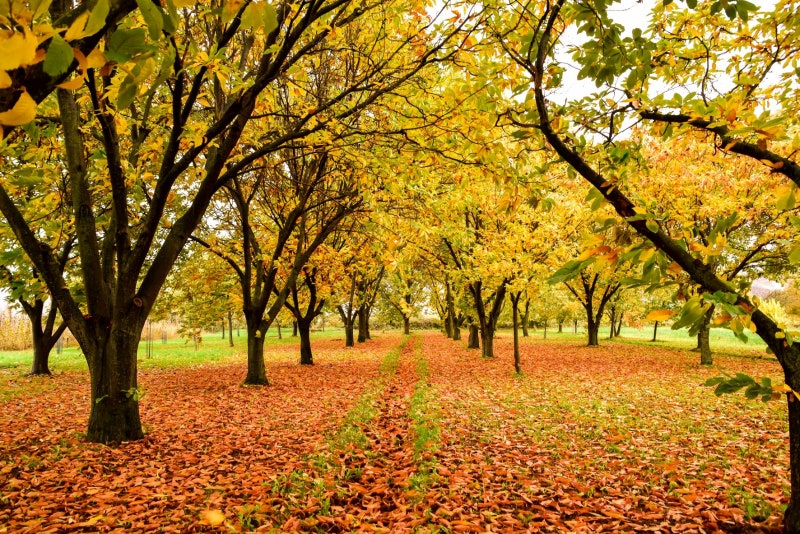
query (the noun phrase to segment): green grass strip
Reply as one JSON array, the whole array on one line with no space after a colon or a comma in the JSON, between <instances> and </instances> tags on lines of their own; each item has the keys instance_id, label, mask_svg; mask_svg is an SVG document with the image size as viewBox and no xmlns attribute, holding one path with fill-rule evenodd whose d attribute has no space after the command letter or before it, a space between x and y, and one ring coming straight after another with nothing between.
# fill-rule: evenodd
<instances>
[{"instance_id":1,"label":"green grass strip","mask_svg":"<svg viewBox=\"0 0 800 534\"><path fill-rule=\"evenodd\" d=\"M437 401L435 392L428 382L430 374L422 349L422 337L416 339L414 355L416 366L416 371L419 378L415 386L415 390L410 402L409 415L413 422L412 431L414 442L414 458L419 470L411 476L411 482L412 488L420 493L420 498L428 486L438 479L435 453L438 449L440 441L440 415L441 409Z\"/></svg>"}]
</instances>

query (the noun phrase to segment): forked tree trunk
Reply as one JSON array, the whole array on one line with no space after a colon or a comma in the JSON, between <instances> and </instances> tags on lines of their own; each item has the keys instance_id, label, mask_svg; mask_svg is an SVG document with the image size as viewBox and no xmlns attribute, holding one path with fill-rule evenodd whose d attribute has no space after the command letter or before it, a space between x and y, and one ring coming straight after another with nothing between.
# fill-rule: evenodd
<instances>
[{"instance_id":1,"label":"forked tree trunk","mask_svg":"<svg viewBox=\"0 0 800 534\"><path fill-rule=\"evenodd\" d=\"M20 299L21 305L30 322L33 345L33 360L30 375L52 375L49 366L49 356L54 346L65 331L67 326L64 322L54 329L56 318L59 312L54 308L50 308L46 322L44 318L44 301L36 300L33 305Z\"/></svg>"}]
</instances>

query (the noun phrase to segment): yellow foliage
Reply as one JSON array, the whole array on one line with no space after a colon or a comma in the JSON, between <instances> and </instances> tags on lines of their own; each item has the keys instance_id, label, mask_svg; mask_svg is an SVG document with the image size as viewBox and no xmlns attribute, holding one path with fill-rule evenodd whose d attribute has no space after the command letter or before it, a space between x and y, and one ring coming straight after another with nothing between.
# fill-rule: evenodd
<instances>
[{"instance_id":1,"label":"yellow foliage","mask_svg":"<svg viewBox=\"0 0 800 534\"><path fill-rule=\"evenodd\" d=\"M17 126L26 124L32 121L36 115L36 108L37 104L27 92L23 92L19 99L11 110L0 113L0 125L7 126Z\"/></svg>"},{"instance_id":2,"label":"yellow foliage","mask_svg":"<svg viewBox=\"0 0 800 534\"><path fill-rule=\"evenodd\" d=\"M0 32L0 70L12 70L20 67L24 67L34 63L36 56L36 52L38 45L38 40L31 30L26 27L23 33L8 30Z\"/></svg>"}]
</instances>

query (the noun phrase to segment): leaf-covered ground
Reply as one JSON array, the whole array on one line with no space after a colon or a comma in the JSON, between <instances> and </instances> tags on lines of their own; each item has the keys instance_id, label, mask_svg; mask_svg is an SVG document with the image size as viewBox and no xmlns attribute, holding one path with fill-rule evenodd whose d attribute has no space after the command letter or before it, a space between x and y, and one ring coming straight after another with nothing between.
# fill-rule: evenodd
<instances>
[{"instance_id":1,"label":"leaf-covered ground","mask_svg":"<svg viewBox=\"0 0 800 534\"><path fill-rule=\"evenodd\" d=\"M268 358L269 388L242 387L243 364L141 371L142 417L148 428L147 439L110 448L81 441L88 415L88 378L81 373L61 373L54 379L16 377L6 381L0 411L0 532L229 532L234 531L411 532L777 532L788 491L788 441L784 403L765 404L736 397L717 398L700 383L720 372L699 367L697 354L615 343L592 349L570 343L523 339L523 377L514 376L509 338L497 339L495 360L487 360L434 332L403 338L388 333L354 349L341 349L341 340L316 343L315 367L299 367L292 346L271 351ZM717 362L727 370L777 377L778 365L767 360L718 357Z\"/></svg>"}]
</instances>

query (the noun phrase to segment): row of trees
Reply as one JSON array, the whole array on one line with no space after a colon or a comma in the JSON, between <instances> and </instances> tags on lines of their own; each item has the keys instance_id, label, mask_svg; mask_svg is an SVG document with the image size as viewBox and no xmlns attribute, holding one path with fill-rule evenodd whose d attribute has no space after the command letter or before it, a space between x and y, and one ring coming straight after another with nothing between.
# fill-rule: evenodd
<instances>
[{"instance_id":1,"label":"row of trees","mask_svg":"<svg viewBox=\"0 0 800 534\"><path fill-rule=\"evenodd\" d=\"M468 343L491 357L493 337L506 296L512 304L515 326L532 302L547 302L551 284L562 284L583 306L591 338L607 310L619 322L613 303L624 287L642 287L651 296L666 287L682 305L673 322L699 333L702 348L711 320L743 336L751 329L766 342L784 371L789 399L800 389L800 350L787 329L746 293L754 277L786 278L800 257L794 237L800 221L794 213L800 172L797 162L797 1L781 0L761 11L745 0L658 3L648 27L624 28L612 19L608 2L589 0L412 3L306 0L298 2L224 1L198 5L180 0L95 0L80 4L56 0L10 3L1 9L5 56L0 78L0 124L3 128L0 200L3 277L46 343L57 338L56 308L85 353L91 377L91 410L87 440L103 442L142 438L135 355L143 328L166 286L191 309L218 291L245 315L248 343L246 383L267 384L262 341L267 330L287 303L303 332L325 301L337 308L352 344L356 324L366 338L369 313L382 284L388 283L391 303L405 313L414 306L414 287L429 287L452 338L469 329ZM792 498L786 513L786 531L800 532L800 403L789 402ZM171 273L207 278L211 290L197 293ZM219 259L213 270L196 272L200 251ZM577 32L579 44L561 42L568 29ZM582 94L572 77L589 82ZM754 382L758 394L775 392ZM670 316L667 305L653 318Z\"/></svg>"}]
</instances>

